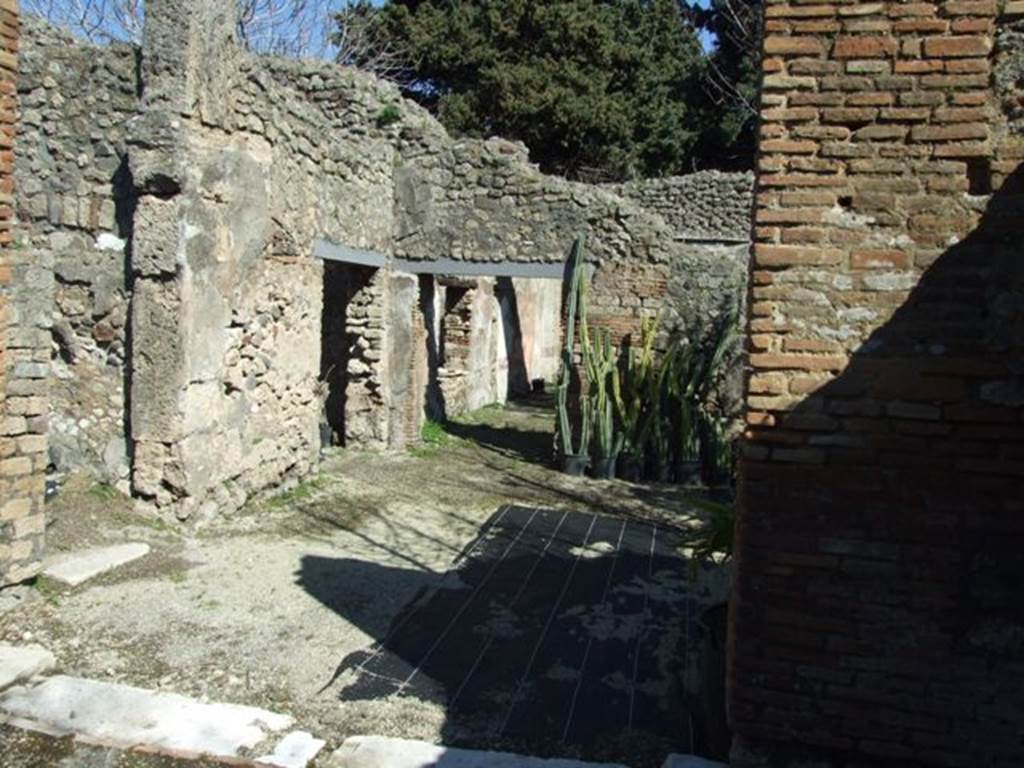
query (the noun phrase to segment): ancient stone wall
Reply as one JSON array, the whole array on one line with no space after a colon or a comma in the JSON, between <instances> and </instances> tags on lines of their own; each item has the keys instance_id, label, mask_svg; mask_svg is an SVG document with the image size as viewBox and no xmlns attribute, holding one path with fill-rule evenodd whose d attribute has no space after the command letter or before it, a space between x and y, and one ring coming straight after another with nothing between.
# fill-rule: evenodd
<instances>
[{"instance_id":1,"label":"ancient stone wall","mask_svg":"<svg viewBox=\"0 0 1024 768\"><path fill-rule=\"evenodd\" d=\"M252 494L290 477L304 475L315 465L320 447L320 327L322 312L322 265L311 259L312 241L323 209L316 202L345 199L345 186L330 187L333 168L311 141L314 135L297 98L289 99L233 42L234 26L229 6L195 5L190 11L172 3L149 4L141 70L145 85L141 116L131 124L128 155L138 198L131 261L134 274L131 436L134 445L133 490L138 496L182 518L237 507ZM290 121L279 114L288 108L295 113Z\"/></svg>"},{"instance_id":2,"label":"ancient stone wall","mask_svg":"<svg viewBox=\"0 0 1024 768\"><path fill-rule=\"evenodd\" d=\"M591 318L595 325L612 328L619 338L636 334L643 318L661 313L666 332L696 333L706 328L725 303L735 302L745 291L752 181L749 174L701 174L681 179L654 180L633 185L591 186L544 175L528 161L525 146L494 138L486 142L463 140L411 156L404 154L405 164L396 170L396 223L394 255L416 261L444 257L458 260L547 263L564 260L576 235L587 234L587 259L595 268ZM699 196L681 215L673 204L689 194ZM616 281L626 268L633 282L623 286Z\"/></svg>"},{"instance_id":3,"label":"ancient stone wall","mask_svg":"<svg viewBox=\"0 0 1024 768\"><path fill-rule=\"evenodd\" d=\"M126 333L128 300L127 249L131 234L134 198L125 145L126 123L138 108L137 52L129 46L87 46L30 16L24 20L18 88L22 107L19 150L16 160L18 217L33 247L51 254L56 282L54 291L36 296L35 301L55 303L56 318L52 331L58 350L52 361L49 419L51 461L59 470L88 469L100 478L127 491L129 463L125 432Z\"/></svg>"},{"instance_id":4,"label":"ancient stone wall","mask_svg":"<svg viewBox=\"0 0 1024 768\"><path fill-rule=\"evenodd\" d=\"M747 243L750 237L750 215L754 180L752 173L727 173L711 170L692 173L685 176L640 180L607 186L610 190L623 197L639 203L644 209L658 214L675 229L679 239Z\"/></svg>"},{"instance_id":5,"label":"ancient stone wall","mask_svg":"<svg viewBox=\"0 0 1024 768\"><path fill-rule=\"evenodd\" d=\"M1024 272L1019 252L1024 206L1024 137L1021 132L1023 2L980 1L791 3L768 0L751 308L746 441L742 466L731 638L730 711L736 735L733 766L1012 766L1019 765L1024 734L1024 606L1019 585L1024 566Z\"/></svg>"},{"instance_id":6,"label":"ancient stone wall","mask_svg":"<svg viewBox=\"0 0 1024 768\"><path fill-rule=\"evenodd\" d=\"M33 577L40 568L43 552L45 523L43 505L46 464L46 409L50 311L37 297L49 295L53 266L15 231L14 200L14 152L20 149L15 127L19 108L16 96L16 75L19 63L19 20L17 3L12 0L0 0L0 587Z\"/></svg>"},{"instance_id":7,"label":"ancient stone wall","mask_svg":"<svg viewBox=\"0 0 1024 768\"><path fill-rule=\"evenodd\" d=\"M386 265L336 294L311 256L318 241L413 260L453 259L468 262L561 262L577 234L586 232L595 273L591 319L624 337L636 333L642 318L661 314L666 334L699 329L744 291L743 251L722 214L749 204L749 177L711 174L689 181L652 182L626 194L541 175L521 146L503 140L453 141L427 112L370 75L325 64L250 56L235 45L227 5L152 1L142 48L85 46L32 21L20 87L29 109L23 127L28 151L18 164L19 198L33 244L56 264L53 382L53 460L59 469L87 468L164 511L184 517L238 505L254 492L311 469L326 438L367 446L399 446L418 438L427 400L446 376L457 410L504 399L509 390L526 390L530 378L550 378L557 360L560 289L524 278L476 280L466 367L442 372L432 366L423 281ZM687 231L681 218L665 219L682 190L709 196Z\"/></svg>"}]
</instances>

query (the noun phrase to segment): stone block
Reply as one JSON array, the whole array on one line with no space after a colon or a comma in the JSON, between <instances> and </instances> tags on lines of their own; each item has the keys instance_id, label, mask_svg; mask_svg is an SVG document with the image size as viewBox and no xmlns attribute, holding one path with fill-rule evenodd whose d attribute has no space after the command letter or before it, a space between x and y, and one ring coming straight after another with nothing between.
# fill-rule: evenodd
<instances>
[{"instance_id":1,"label":"stone block","mask_svg":"<svg viewBox=\"0 0 1024 768\"><path fill-rule=\"evenodd\" d=\"M134 226L135 232L132 253L132 268L137 274L148 277L155 277L174 274L178 271L181 248L181 202L178 198L164 199L152 196L145 196L138 201L135 213Z\"/></svg>"},{"instance_id":2,"label":"stone block","mask_svg":"<svg viewBox=\"0 0 1024 768\"><path fill-rule=\"evenodd\" d=\"M260 765L278 766L278 768L304 768L322 749L326 743L324 740L313 737L310 733L303 731L293 731L284 736L274 749L272 753L256 758L255 762Z\"/></svg>"},{"instance_id":3,"label":"stone block","mask_svg":"<svg viewBox=\"0 0 1024 768\"><path fill-rule=\"evenodd\" d=\"M0 643L0 692L19 682L27 680L37 675L45 674L53 669L56 663L53 654L41 646L37 645L15 646Z\"/></svg>"},{"instance_id":4,"label":"stone block","mask_svg":"<svg viewBox=\"0 0 1024 768\"><path fill-rule=\"evenodd\" d=\"M692 755L670 754L663 763L662 768L728 768L728 764Z\"/></svg>"},{"instance_id":5,"label":"stone block","mask_svg":"<svg viewBox=\"0 0 1024 768\"><path fill-rule=\"evenodd\" d=\"M85 741L127 749L140 748L181 758L209 757L219 760L240 760L246 751L263 746L269 738L292 725L291 717L248 706L202 702L180 695L64 676L54 676L33 687L13 687L0 694L0 711L30 728L58 735L74 735Z\"/></svg>"},{"instance_id":6,"label":"stone block","mask_svg":"<svg viewBox=\"0 0 1024 768\"><path fill-rule=\"evenodd\" d=\"M544 759L508 753L451 748L419 741L373 736L355 736L347 739L328 761L327 768L422 768L426 766L444 766L448 768L476 768L483 766L490 768L626 768L618 764L584 762L570 759Z\"/></svg>"},{"instance_id":7,"label":"stone block","mask_svg":"<svg viewBox=\"0 0 1024 768\"><path fill-rule=\"evenodd\" d=\"M76 586L86 581L144 556L150 551L149 545L142 543L125 544L91 549L59 555L49 558L45 564L44 573L47 577L70 586Z\"/></svg>"},{"instance_id":8,"label":"stone block","mask_svg":"<svg viewBox=\"0 0 1024 768\"><path fill-rule=\"evenodd\" d=\"M133 343L136 350L145 351L136 356L132 384L132 406L131 421L134 439L173 442L180 433L179 399L184 380L184 353L182 348L180 299L179 288L176 281L157 281L141 279L136 281L135 294L133 300Z\"/></svg>"}]
</instances>

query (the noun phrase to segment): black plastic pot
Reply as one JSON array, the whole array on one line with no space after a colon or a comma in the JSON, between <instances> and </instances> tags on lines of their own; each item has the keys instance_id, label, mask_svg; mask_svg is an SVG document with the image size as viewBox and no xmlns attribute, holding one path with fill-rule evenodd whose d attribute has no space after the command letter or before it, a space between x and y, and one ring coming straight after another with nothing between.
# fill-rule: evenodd
<instances>
[{"instance_id":1,"label":"black plastic pot","mask_svg":"<svg viewBox=\"0 0 1024 768\"><path fill-rule=\"evenodd\" d=\"M325 449L331 447L332 443L333 431L331 425L325 422L319 422L319 429L320 445L321 449Z\"/></svg>"},{"instance_id":2,"label":"black plastic pot","mask_svg":"<svg viewBox=\"0 0 1024 768\"><path fill-rule=\"evenodd\" d=\"M705 748L702 752L713 759L727 760L731 739L726 710L726 652L728 621L728 603L722 603L707 609L698 620L703 642L701 665L702 669L702 707L704 711L704 734Z\"/></svg>"},{"instance_id":3,"label":"black plastic pot","mask_svg":"<svg viewBox=\"0 0 1024 768\"><path fill-rule=\"evenodd\" d=\"M586 455L564 455L562 462L563 472L571 476L583 476L590 463L590 458Z\"/></svg>"},{"instance_id":4,"label":"black plastic pot","mask_svg":"<svg viewBox=\"0 0 1024 768\"><path fill-rule=\"evenodd\" d=\"M624 480L630 482L640 482L643 475L643 461L639 456L632 454L622 454L618 459L616 467L616 471L619 477Z\"/></svg>"},{"instance_id":5,"label":"black plastic pot","mask_svg":"<svg viewBox=\"0 0 1024 768\"><path fill-rule=\"evenodd\" d=\"M701 485L701 461L681 461L675 463L674 472L675 479L678 484L689 486Z\"/></svg>"},{"instance_id":6,"label":"black plastic pot","mask_svg":"<svg viewBox=\"0 0 1024 768\"><path fill-rule=\"evenodd\" d=\"M609 458L594 458L592 466L592 477L599 479L614 479L616 468L616 458L613 457Z\"/></svg>"},{"instance_id":7,"label":"black plastic pot","mask_svg":"<svg viewBox=\"0 0 1024 768\"><path fill-rule=\"evenodd\" d=\"M671 475L671 468L668 463L660 462L654 460L650 460L647 465L645 475L649 481L661 483L666 483L670 481Z\"/></svg>"}]
</instances>

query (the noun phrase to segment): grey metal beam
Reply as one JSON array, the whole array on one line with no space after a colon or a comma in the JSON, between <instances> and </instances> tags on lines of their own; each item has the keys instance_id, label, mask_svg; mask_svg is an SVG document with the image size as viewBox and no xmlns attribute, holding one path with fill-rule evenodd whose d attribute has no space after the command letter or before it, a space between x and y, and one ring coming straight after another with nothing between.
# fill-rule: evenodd
<instances>
[{"instance_id":1,"label":"grey metal beam","mask_svg":"<svg viewBox=\"0 0 1024 768\"><path fill-rule=\"evenodd\" d=\"M424 261L401 259L393 260L392 265L395 270L416 274L448 275L474 277L492 277L562 279L565 271L565 263L507 262L475 262L443 258L434 260Z\"/></svg>"},{"instance_id":2,"label":"grey metal beam","mask_svg":"<svg viewBox=\"0 0 1024 768\"><path fill-rule=\"evenodd\" d=\"M387 262L386 255L378 252L353 248L335 244L325 240L317 240L314 244L313 253L314 257L326 260L379 268L385 266Z\"/></svg>"}]
</instances>

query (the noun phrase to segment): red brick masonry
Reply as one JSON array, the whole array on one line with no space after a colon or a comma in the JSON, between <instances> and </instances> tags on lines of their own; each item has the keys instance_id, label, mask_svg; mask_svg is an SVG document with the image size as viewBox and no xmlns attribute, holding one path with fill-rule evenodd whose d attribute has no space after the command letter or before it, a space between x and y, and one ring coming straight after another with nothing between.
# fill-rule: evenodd
<instances>
[{"instance_id":1,"label":"red brick masonry","mask_svg":"<svg viewBox=\"0 0 1024 768\"><path fill-rule=\"evenodd\" d=\"M734 766L770 765L899 766L1024 766L1024 168L1024 2L949 0L942 2L831 2L768 0L749 345L750 368L730 646L730 713L735 732Z\"/></svg>"},{"instance_id":2,"label":"red brick masonry","mask_svg":"<svg viewBox=\"0 0 1024 768\"><path fill-rule=\"evenodd\" d=\"M0 0L0 586L25 580L37 572L41 558L44 528L43 501L46 461L45 414L46 360L38 358L50 352L25 346L17 332L24 324L14 300L16 285L31 254L12 248L14 222L13 205L13 152L17 118L16 80L18 37L18 10L16 0Z\"/></svg>"}]
</instances>

